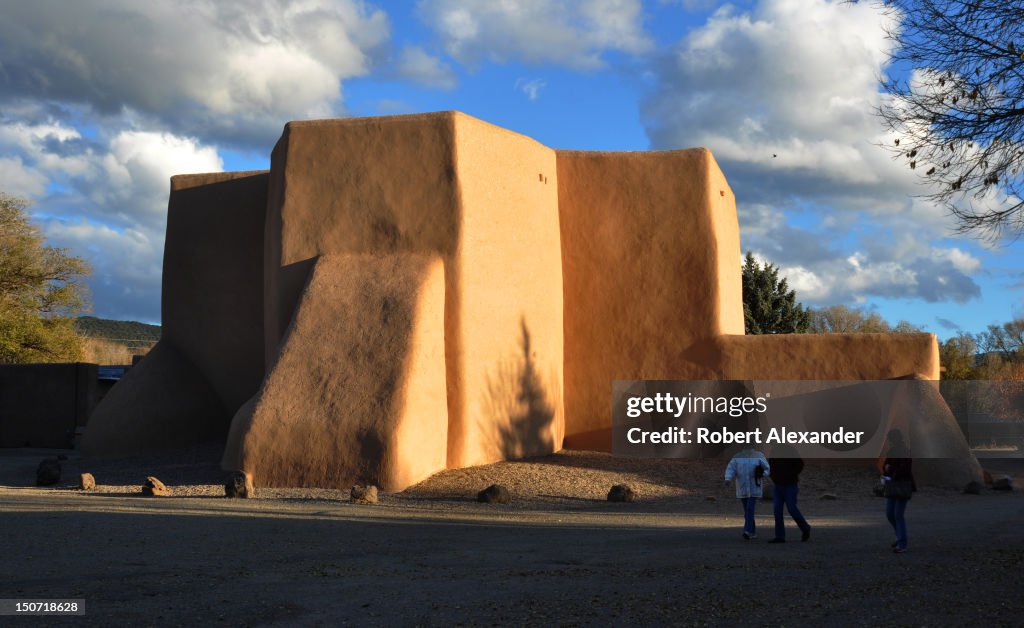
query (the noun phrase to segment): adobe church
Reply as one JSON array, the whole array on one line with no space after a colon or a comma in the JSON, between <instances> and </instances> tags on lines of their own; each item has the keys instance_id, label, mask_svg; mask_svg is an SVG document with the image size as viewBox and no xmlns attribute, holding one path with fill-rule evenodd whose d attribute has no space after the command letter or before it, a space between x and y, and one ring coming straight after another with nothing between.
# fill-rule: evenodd
<instances>
[{"instance_id":1,"label":"adobe church","mask_svg":"<svg viewBox=\"0 0 1024 628\"><path fill-rule=\"evenodd\" d=\"M171 179L162 291L162 338L153 350L109 393L90 419L81 447L86 455L108 455L223 440L223 467L251 472L258 486L344 487L363 482L398 491L440 470L550 453L563 448L610 449L612 380L867 380L940 378L937 343L932 334L744 335L739 228L733 193L709 150L602 152L557 150L458 112L287 123L272 153L270 171L178 175ZM981 472L958 432L963 455L942 465L942 476L961 486ZM940 431L958 430L937 390L929 406Z\"/></svg>"}]
</instances>

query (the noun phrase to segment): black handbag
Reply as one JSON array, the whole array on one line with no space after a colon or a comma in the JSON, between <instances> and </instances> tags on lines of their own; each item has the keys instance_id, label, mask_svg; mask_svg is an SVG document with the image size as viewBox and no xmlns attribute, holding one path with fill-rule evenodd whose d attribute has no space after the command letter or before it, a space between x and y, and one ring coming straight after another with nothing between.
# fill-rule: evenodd
<instances>
[{"instance_id":1,"label":"black handbag","mask_svg":"<svg viewBox=\"0 0 1024 628\"><path fill-rule=\"evenodd\" d=\"M908 480L894 480L890 479L885 482L883 496L887 498L892 498L900 500L907 500L911 499L913 490L913 483Z\"/></svg>"}]
</instances>

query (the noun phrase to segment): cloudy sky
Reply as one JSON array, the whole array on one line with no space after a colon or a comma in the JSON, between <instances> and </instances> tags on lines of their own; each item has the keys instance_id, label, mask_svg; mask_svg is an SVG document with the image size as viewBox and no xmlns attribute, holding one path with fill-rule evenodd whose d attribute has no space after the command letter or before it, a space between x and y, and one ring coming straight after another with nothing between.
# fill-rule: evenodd
<instances>
[{"instance_id":1,"label":"cloudy sky","mask_svg":"<svg viewBox=\"0 0 1024 628\"><path fill-rule=\"evenodd\" d=\"M891 140L872 111L881 101L877 80L886 70L885 18L873 7L816 0L758 0L728 4L703 0L434 0L379 2L349 0L140 2L135 0L0 1L0 190L31 199L33 216L52 242L92 261L94 314L103 317L159 322L160 275L169 176L179 173L268 168L270 150L287 120L341 116L364 116L455 109L533 137L554 148L634 150L711 147L738 198L743 248L782 267L802 302L813 305L843 304L876 310L892 322L904 318L944 337L1024 315L1024 241L989 244L953 235L945 212L923 200L914 174L878 146Z\"/></svg>"}]
</instances>

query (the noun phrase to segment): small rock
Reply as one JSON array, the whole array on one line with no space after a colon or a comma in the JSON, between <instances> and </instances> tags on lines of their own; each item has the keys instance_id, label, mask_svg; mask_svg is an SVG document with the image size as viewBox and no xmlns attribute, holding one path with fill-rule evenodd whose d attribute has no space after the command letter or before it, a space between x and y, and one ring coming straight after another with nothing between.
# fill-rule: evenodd
<instances>
[{"instance_id":1,"label":"small rock","mask_svg":"<svg viewBox=\"0 0 1024 628\"><path fill-rule=\"evenodd\" d=\"M230 473L225 483L225 496L231 498L250 498L255 497L255 492L252 474L241 471L235 471Z\"/></svg>"},{"instance_id":2,"label":"small rock","mask_svg":"<svg viewBox=\"0 0 1024 628\"><path fill-rule=\"evenodd\" d=\"M166 496L170 495L169 489L158 479L152 476L148 476L145 483L142 487L142 494L148 496Z\"/></svg>"},{"instance_id":3,"label":"small rock","mask_svg":"<svg viewBox=\"0 0 1024 628\"><path fill-rule=\"evenodd\" d=\"M94 476L90 473L80 473L80 484L79 488L84 491L88 491L96 489L96 484Z\"/></svg>"},{"instance_id":4,"label":"small rock","mask_svg":"<svg viewBox=\"0 0 1024 628\"><path fill-rule=\"evenodd\" d=\"M637 494L630 486L622 484L618 484L612 486L607 496L607 500L613 502L634 502L637 498Z\"/></svg>"},{"instance_id":5,"label":"small rock","mask_svg":"<svg viewBox=\"0 0 1024 628\"><path fill-rule=\"evenodd\" d=\"M762 487L762 500L769 501L773 501L774 490L772 484L767 484Z\"/></svg>"},{"instance_id":6,"label":"small rock","mask_svg":"<svg viewBox=\"0 0 1024 628\"><path fill-rule=\"evenodd\" d=\"M493 484L478 493L477 498L478 502L505 504L511 502L511 494L503 485Z\"/></svg>"},{"instance_id":7,"label":"small rock","mask_svg":"<svg viewBox=\"0 0 1024 628\"><path fill-rule=\"evenodd\" d=\"M969 494L976 495L981 493L982 485L980 482L974 481L970 481L966 486L964 490L964 494Z\"/></svg>"},{"instance_id":8,"label":"small rock","mask_svg":"<svg viewBox=\"0 0 1024 628\"><path fill-rule=\"evenodd\" d=\"M997 490L1008 491L1012 490L1012 480L1009 476L1002 477L993 479L992 488L993 490Z\"/></svg>"},{"instance_id":9,"label":"small rock","mask_svg":"<svg viewBox=\"0 0 1024 628\"><path fill-rule=\"evenodd\" d=\"M835 494L831 493L825 493L821 495L820 499L823 500L837 500L838 498L839 497Z\"/></svg>"},{"instance_id":10,"label":"small rock","mask_svg":"<svg viewBox=\"0 0 1024 628\"><path fill-rule=\"evenodd\" d=\"M61 473L61 466L59 461L55 459L46 459L41 462L37 469L36 485L41 486L51 486L56 484L60 481Z\"/></svg>"},{"instance_id":11,"label":"small rock","mask_svg":"<svg viewBox=\"0 0 1024 628\"><path fill-rule=\"evenodd\" d=\"M354 503L373 504L378 503L378 490L376 486L372 485L354 485L350 492L350 501Z\"/></svg>"}]
</instances>

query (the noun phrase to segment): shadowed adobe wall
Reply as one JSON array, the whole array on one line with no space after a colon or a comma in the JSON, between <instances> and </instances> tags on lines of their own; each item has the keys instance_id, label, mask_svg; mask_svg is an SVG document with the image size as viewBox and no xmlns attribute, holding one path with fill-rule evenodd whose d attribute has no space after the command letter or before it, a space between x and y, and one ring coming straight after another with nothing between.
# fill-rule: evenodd
<instances>
[{"instance_id":1,"label":"shadowed adobe wall","mask_svg":"<svg viewBox=\"0 0 1024 628\"><path fill-rule=\"evenodd\" d=\"M258 389L263 376L263 237L268 176L264 171L173 176L171 183L164 257L161 339L151 352L108 393L92 415L82 441L82 452L94 455L126 453L142 449L168 447L224 438L234 411Z\"/></svg>"},{"instance_id":2,"label":"shadowed adobe wall","mask_svg":"<svg viewBox=\"0 0 1024 628\"><path fill-rule=\"evenodd\" d=\"M84 363L60 364L0 364L0 447L26 447L71 448L77 428L85 424L99 394L97 383L97 365Z\"/></svg>"}]
</instances>

